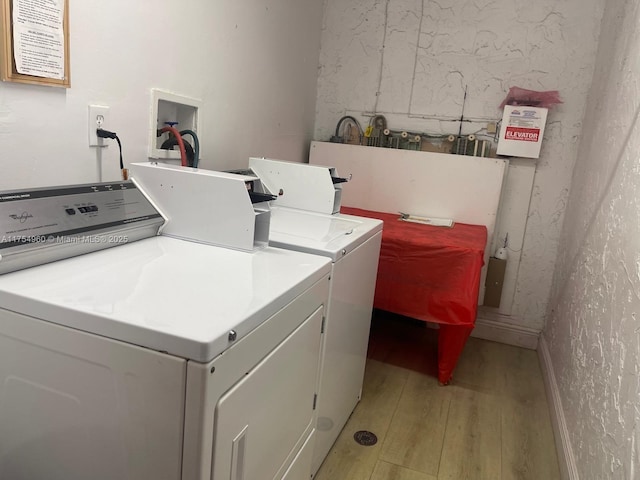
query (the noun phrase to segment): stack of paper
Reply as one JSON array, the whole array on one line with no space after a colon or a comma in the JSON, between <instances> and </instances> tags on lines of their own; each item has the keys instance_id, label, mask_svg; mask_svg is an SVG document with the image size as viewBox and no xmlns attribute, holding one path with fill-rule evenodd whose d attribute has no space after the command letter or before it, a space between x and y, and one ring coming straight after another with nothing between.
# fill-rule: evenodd
<instances>
[{"instance_id":1,"label":"stack of paper","mask_svg":"<svg viewBox=\"0 0 640 480\"><path fill-rule=\"evenodd\" d=\"M399 220L409 222L425 224L435 226L453 227L454 221L452 219L429 217L424 217L400 212L400 216Z\"/></svg>"}]
</instances>

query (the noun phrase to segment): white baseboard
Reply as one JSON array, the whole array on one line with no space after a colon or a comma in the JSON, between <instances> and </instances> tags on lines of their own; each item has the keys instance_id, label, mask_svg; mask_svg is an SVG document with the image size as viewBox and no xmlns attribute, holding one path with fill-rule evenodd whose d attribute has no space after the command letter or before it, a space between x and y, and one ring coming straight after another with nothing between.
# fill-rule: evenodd
<instances>
[{"instance_id":1,"label":"white baseboard","mask_svg":"<svg viewBox=\"0 0 640 480\"><path fill-rule=\"evenodd\" d=\"M538 346L538 340L541 333L537 330L510 324L484 318L477 318L474 328L470 336L474 337L521 347L529 349L536 350Z\"/></svg>"},{"instance_id":2,"label":"white baseboard","mask_svg":"<svg viewBox=\"0 0 640 480\"><path fill-rule=\"evenodd\" d=\"M559 390L555 376L549 350L543 335L541 335L539 341L537 352L545 384L545 388L549 405L557 453L561 476L562 480L579 480L577 466L570 441L569 435Z\"/></svg>"}]
</instances>

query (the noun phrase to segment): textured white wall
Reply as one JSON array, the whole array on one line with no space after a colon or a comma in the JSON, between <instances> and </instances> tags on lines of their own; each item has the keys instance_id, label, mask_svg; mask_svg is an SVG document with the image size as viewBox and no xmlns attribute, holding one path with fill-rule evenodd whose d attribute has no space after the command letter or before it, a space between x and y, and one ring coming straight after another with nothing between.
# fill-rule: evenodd
<instances>
[{"instance_id":1,"label":"textured white wall","mask_svg":"<svg viewBox=\"0 0 640 480\"><path fill-rule=\"evenodd\" d=\"M539 0L328 0L323 27L315 138L328 141L341 115L376 111L386 116L392 128L435 132L457 133L462 106L465 84L468 88L465 117L479 122L465 125L463 132L473 132L486 125L487 119L500 119L498 107L511 85L537 90L560 90L564 103L550 113L541 156L538 162L512 313L521 325L542 329L547 306L561 225L577 149L588 89L592 78L603 0Z\"/></svg>"},{"instance_id":2,"label":"textured white wall","mask_svg":"<svg viewBox=\"0 0 640 480\"><path fill-rule=\"evenodd\" d=\"M203 100L201 136L203 168L246 168L250 156L270 156L302 161L307 157L314 124L318 61L323 4L315 0L209 0L111 1L84 0L70 3L71 86L70 90L5 83L0 84L0 189L91 182L97 181L96 150L88 147L88 104L110 105L110 126L122 138L126 163L146 160L151 88L159 88ZM104 180L119 179L117 145L112 144L104 154Z\"/></svg>"},{"instance_id":3,"label":"textured white wall","mask_svg":"<svg viewBox=\"0 0 640 480\"><path fill-rule=\"evenodd\" d=\"M560 245L562 251L554 278L548 324L543 334L548 344L559 388L576 461L581 478L634 479L640 475L640 197L640 86L640 0L607 2L594 77Z\"/></svg>"}]
</instances>

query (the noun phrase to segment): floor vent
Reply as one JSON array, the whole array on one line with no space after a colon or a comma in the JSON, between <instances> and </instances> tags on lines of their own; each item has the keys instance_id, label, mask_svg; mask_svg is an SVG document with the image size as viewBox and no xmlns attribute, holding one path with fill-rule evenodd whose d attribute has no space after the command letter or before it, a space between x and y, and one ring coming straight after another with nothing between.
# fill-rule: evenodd
<instances>
[{"instance_id":1,"label":"floor vent","mask_svg":"<svg viewBox=\"0 0 640 480\"><path fill-rule=\"evenodd\" d=\"M367 446L371 446L376 444L378 440L376 435L371 432L362 430L364 431L359 431L354 434L354 440L360 445Z\"/></svg>"}]
</instances>

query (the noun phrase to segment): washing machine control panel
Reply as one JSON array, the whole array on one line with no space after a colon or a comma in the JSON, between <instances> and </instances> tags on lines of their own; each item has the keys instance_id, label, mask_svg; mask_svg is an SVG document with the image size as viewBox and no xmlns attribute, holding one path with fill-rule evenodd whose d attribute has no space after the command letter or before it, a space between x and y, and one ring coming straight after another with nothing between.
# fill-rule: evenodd
<instances>
[{"instance_id":1,"label":"washing machine control panel","mask_svg":"<svg viewBox=\"0 0 640 480\"><path fill-rule=\"evenodd\" d=\"M25 256L46 247L50 252L57 248L61 251L53 255L56 259L64 258L157 234L158 230L165 220L133 182L117 182L0 192L0 273L6 272L7 257ZM50 255L44 255L42 264L47 262Z\"/></svg>"}]
</instances>

